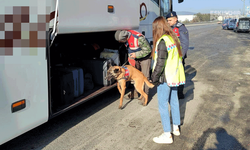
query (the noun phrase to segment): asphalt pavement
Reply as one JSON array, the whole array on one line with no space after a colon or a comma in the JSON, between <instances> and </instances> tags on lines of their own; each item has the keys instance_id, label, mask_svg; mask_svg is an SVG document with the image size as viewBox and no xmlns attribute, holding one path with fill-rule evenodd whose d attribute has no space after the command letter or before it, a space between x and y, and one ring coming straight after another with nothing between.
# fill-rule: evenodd
<instances>
[{"instance_id":1,"label":"asphalt pavement","mask_svg":"<svg viewBox=\"0 0 250 150\"><path fill-rule=\"evenodd\" d=\"M116 88L109 91L84 104L65 113L34 129L0 146L0 149L13 150L121 150L222 150L243 150L250 149L250 108L249 110L250 102L250 33L235 33L231 30L221 30L221 24L194 25L187 25L189 31L190 39L190 48L186 62L185 72L187 81L184 89L185 99L179 100L180 104L181 118L182 123L180 136L174 136L174 144L166 145L157 144L152 141L153 137L158 136L163 132L157 105L157 97L156 88L151 89L149 95L150 99L149 104L145 107L138 104L138 100L124 100L124 109L118 110L119 100L119 94Z\"/></svg>"}]
</instances>

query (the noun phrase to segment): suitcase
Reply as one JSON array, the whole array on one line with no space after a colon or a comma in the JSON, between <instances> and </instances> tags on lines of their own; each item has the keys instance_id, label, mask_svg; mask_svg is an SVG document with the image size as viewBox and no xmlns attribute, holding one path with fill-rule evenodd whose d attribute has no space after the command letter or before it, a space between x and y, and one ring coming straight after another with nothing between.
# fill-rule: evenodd
<instances>
[{"instance_id":1,"label":"suitcase","mask_svg":"<svg viewBox=\"0 0 250 150\"><path fill-rule=\"evenodd\" d=\"M94 84L92 79L92 75L90 73L86 73L84 76L84 89L87 90L92 90L94 88Z\"/></svg>"},{"instance_id":2,"label":"suitcase","mask_svg":"<svg viewBox=\"0 0 250 150\"><path fill-rule=\"evenodd\" d=\"M54 74L51 80L52 84L51 82L53 104L61 106L61 105L68 104L72 101L73 101L74 97L74 85L73 74L71 73L62 73L58 72Z\"/></svg>"},{"instance_id":3,"label":"suitcase","mask_svg":"<svg viewBox=\"0 0 250 150\"><path fill-rule=\"evenodd\" d=\"M114 64L118 66L120 65L119 54L120 53L115 52L103 51L102 53L101 51L100 58L110 59L113 60Z\"/></svg>"},{"instance_id":4,"label":"suitcase","mask_svg":"<svg viewBox=\"0 0 250 150\"><path fill-rule=\"evenodd\" d=\"M112 64L112 60L108 59L104 59L98 58L100 59L96 59L82 60L80 64L79 65L84 68L88 72L92 75L92 77L94 84L98 85L107 86L112 84L113 82L114 84L114 79L110 80L112 81L108 81L104 78L107 76L107 71L110 63L111 64Z\"/></svg>"},{"instance_id":5,"label":"suitcase","mask_svg":"<svg viewBox=\"0 0 250 150\"><path fill-rule=\"evenodd\" d=\"M84 92L84 76L83 69L79 67L69 67L73 70L77 70L78 72L78 81L75 82L79 85L77 86L78 88L78 93L79 91L78 96L79 96L83 94Z\"/></svg>"},{"instance_id":6,"label":"suitcase","mask_svg":"<svg viewBox=\"0 0 250 150\"><path fill-rule=\"evenodd\" d=\"M78 97L84 93L84 78L83 69L79 67L56 67L57 72L58 71L65 72L72 72L73 76L74 84L73 90L74 88L74 97Z\"/></svg>"}]
</instances>

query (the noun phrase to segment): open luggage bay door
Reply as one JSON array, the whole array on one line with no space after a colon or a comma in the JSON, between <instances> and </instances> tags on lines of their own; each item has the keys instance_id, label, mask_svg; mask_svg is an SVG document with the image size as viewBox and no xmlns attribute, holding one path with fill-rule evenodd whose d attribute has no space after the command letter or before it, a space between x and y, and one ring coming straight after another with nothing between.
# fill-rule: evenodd
<instances>
[{"instance_id":1,"label":"open luggage bay door","mask_svg":"<svg viewBox=\"0 0 250 150\"><path fill-rule=\"evenodd\" d=\"M97 32L102 31L110 31L120 29L132 29L130 28L139 29L139 6L140 8L139 0L119 0L121 1L115 0L80 0L82 1L76 0L58 0L58 34L69 33Z\"/></svg>"}]
</instances>

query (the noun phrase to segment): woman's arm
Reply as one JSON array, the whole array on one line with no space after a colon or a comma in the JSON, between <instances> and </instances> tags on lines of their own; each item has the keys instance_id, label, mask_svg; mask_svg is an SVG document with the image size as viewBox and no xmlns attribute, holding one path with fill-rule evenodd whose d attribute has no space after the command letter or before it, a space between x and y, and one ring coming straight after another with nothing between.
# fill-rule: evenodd
<instances>
[{"instance_id":1,"label":"woman's arm","mask_svg":"<svg viewBox=\"0 0 250 150\"><path fill-rule=\"evenodd\" d=\"M159 44L158 47L158 54L157 61L154 71L152 73L151 78L154 85L160 84L159 83L159 81L160 77L164 71L165 65L165 63L168 57L168 53L165 43L166 42L162 39Z\"/></svg>"}]
</instances>

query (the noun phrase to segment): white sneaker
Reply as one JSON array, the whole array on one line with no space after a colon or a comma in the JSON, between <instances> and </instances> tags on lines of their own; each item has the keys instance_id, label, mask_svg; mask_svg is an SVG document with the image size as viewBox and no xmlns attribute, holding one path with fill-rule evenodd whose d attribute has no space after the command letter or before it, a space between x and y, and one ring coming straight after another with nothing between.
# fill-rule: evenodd
<instances>
[{"instance_id":1,"label":"white sneaker","mask_svg":"<svg viewBox=\"0 0 250 150\"><path fill-rule=\"evenodd\" d=\"M172 135L171 134L167 135L164 133L158 137L154 137L153 140L155 143L162 144L169 144L173 143Z\"/></svg>"},{"instance_id":2,"label":"white sneaker","mask_svg":"<svg viewBox=\"0 0 250 150\"><path fill-rule=\"evenodd\" d=\"M180 133L179 129L177 129L173 131L173 133L175 136L179 136L180 134Z\"/></svg>"},{"instance_id":3,"label":"white sneaker","mask_svg":"<svg viewBox=\"0 0 250 150\"><path fill-rule=\"evenodd\" d=\"M175 136L179 136L180 134L179 126L177 125L173 125L173 132L172 132Z\"/></svg>"}]
</instances>

